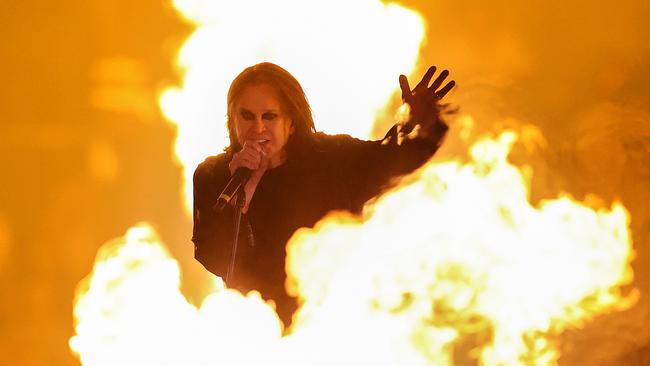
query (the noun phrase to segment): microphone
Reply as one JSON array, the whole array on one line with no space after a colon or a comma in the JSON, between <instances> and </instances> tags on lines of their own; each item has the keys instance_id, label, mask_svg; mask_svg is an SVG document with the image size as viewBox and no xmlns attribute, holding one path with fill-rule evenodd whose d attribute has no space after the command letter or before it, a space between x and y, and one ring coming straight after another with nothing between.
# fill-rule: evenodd
<instances>
[{"instance_id":1,"label":"microphone","mask_svg":"<svg viewBox=\"0 0 650 366\"><path fill-rule=\"evenodd\" d=\"M234 197L243 190L243 188L250 178L253 171L247 168L241 167L236 169L230 180L219 196L216 202L212 209L218 213L220 213L223 209L230 201Z\"/></svg>"}]
</instances>

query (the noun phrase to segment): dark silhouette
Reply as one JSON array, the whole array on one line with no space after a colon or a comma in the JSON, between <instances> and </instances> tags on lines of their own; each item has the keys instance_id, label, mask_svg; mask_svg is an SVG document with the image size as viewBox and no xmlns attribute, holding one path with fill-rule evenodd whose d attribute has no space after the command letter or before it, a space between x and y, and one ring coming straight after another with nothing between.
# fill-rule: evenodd
<instances>
[{"instance_id":1,"label":"dark silhouette","mask_svg":"<svg viewBox=\"0 0 650 366\"><path fill-rule=\"evenodd\" d=\"M309 104L299 83L289 72L272 63L261 63L245 69L233 82L228 93L228 125L230 144L223 154L209 157L199 165L194 174L194 229L192 239L195 245L195 257L212 273L225 278L234 242L235 210L230 204L219 214L212 208L235 170L241 167L253 171L244 187L245 201L242 206L243 215L236 258L235 275L227 285L244 291L257 289L265 299L274 299L281 319L288 326L297 304L285 291L285 244L299 227L311 227L330 210L347 210L358 213L366 201L378 194L393 177L410 172L425 162L437 151L448 129L441 116L447 107L439 102L454 86L454 80L441 87L448 74L446 69L429 85L437 68L431 67L413 90L403 74L399 79L403 100L411 107L411 118L403 124L394 126L381 141L364 141L345 135L332 136L316 132Z\"/></svg>"}]
</instances>

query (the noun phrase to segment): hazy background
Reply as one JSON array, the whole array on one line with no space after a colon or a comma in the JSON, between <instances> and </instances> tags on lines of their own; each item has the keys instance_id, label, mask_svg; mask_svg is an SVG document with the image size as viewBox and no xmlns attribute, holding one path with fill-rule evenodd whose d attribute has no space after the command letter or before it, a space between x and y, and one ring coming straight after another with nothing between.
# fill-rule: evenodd
<instances>
[{"instance_id":1,"label":"hazy background","mask_svg":"<svg viewBox=\"0 0 650 366\"><path fill-rule=\"evenodd\" d=\"M172 63L176 50L191 31L166 1L3 1L0 5L2 31L0 53L3 86L0 90L0 163L3 171L0 187L0 360L7 365L77 365L66 344L73 332L72 303L76 284L91 270L97 249L106 241L121 235L133 224L144 219L152 223L183 267L185 293L192 302L200 299L206 274L192 259L191 223L182 206L180 168L173 159L174 128L163 120L157 106L157 96L163 88L178 83L182 76ZM584 329L564 334L562 365L648 364L650 360L650 306L646 294L650 294L650 158L650 2L640 0L611 2L507 1L402 1L422 14L429 22L421 65L434 64L450 68L459 86L450 97L464 115L471 115L475 121L468 140L484 132L531 125L529 142L514 153L513 160L534 167L533 200L554 196L563 190L582 200L588 192L600 198L593 204L608 207L611 201L618 198L630 210L637 257L634 267L641 300L632 310L603 317ZM441 156L463 155L464 147L458 136L464 125L452 125L453 133Z\"/></svg>"}]
</instances>

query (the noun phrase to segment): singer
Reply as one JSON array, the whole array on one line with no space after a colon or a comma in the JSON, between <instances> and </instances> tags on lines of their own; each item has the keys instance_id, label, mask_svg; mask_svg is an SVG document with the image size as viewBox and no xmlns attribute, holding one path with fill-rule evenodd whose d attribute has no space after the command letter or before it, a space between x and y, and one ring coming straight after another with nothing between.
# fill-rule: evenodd
<instances>
[{"instance_id":1,"label":"singer","mask_svg":"<svg viewBox=\"0 0 650 366\"><path fill-rule=\"evenodd\" d=\"M227 98L227 122L230 144L221 155L208 157L194 172L194 225L192 241L195 245L195 258L211 272L224 278L229 264L234 233L234 206L228 203L220 212L212 208L237 168L250 169L250 177L243 187L245 198L237 252L236 275L228 286L244 291L258 290L264 298L273 300L284 324L288 325L297 304L285 291L285 244L297 228L310 227L331 210L360 211L366 201L379 193L393 177L410 172L428 160L438 149L448 129L443 119L447 107L439 102L454 85L453 81L442 86L449 73L445 70L431 83L436 67L430 68L413 90L402 74L399 79L403 100L410 105L410 120L391 129L384 139L377 141L364 141L345 135L330 136L316 131L309 104L301 86L289 72L273 63L260 63L247 68L232 81Z\"/></svg>"}]
</instances>

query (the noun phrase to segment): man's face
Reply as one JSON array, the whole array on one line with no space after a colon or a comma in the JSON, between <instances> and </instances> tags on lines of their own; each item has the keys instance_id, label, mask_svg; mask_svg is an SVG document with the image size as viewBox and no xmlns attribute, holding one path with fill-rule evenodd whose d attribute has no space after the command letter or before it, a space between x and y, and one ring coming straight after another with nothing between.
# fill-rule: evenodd
<instances>
[{"instance_id":1,"label":"man's face","mask_svg":"<svg viewBox=\"0 0 650 366\"><path fill-rule=\"evenodd\" d=\"M251 85L244 88L235 107L235 127L238 142L242 145L247 141L255 141L259 143L270 160L283 159L285 152L285 146L293 130L292 121L282 110L280 101L274 89L268 83L258 85Z\"/></svg>"}]
</instances>

